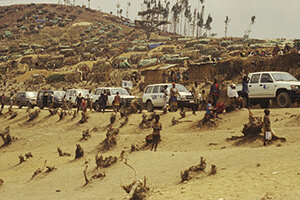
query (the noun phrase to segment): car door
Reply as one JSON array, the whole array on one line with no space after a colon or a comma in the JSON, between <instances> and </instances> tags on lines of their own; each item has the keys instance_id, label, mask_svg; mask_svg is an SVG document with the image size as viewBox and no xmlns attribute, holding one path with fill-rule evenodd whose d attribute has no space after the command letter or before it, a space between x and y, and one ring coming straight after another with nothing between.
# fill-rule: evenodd
<instances>
[{"instance_id":1,"label":"car door","mask_svg":"<svg viewBox=\"0 0 300 200\"><path fill-rule=\"evenodd\" d=\"M252 74L248 85L249 89L249 98L258 98L259 94L260 86L260 78L261 74L259 73L255 74Z\"/></svg>"},{"instance_id":2,"label":"car door","mask_svg":"<svg viewBox=\"0 0 300 200\"><path fill-rule=\"evenodd\" d=\"M160 90L159 92L160 87L159 85L155 85L153 88L151 96L151 100L154 106L155 107L159 107L160 105L160 101L159 103L160 99L160 94L159 96L160 92L159 94Z\"/></svg>"},{"instance_id":3,"label":"car door","mask_svg":"<svg viewBox=\"0 0 300 200\"><path fill-rule=\"evenodd\" d=\"M261 75L259 87L259 96L262 97L274 97L275 87L273 79L269 73L262 73Z\"/></svg>"},{"instance_id":4,"label":"car door","mask_svg":"<svg viewBox=\"0 0 300 200\"><path fill-rule=\"evenodd\" d=\"M143 97L143 103L145 103L150 99L151 101L151 95L153 87L154 86L150 86L146 87Z\"/></svg>"}]
</instances>

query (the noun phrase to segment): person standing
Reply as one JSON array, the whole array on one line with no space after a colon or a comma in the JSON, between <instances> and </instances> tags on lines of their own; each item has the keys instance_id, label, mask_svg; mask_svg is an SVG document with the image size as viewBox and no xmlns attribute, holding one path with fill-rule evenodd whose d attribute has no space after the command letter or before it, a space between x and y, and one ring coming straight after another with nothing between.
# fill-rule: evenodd
<instances>
[{"instance_id":1,"label":"person standing","mask_svg":"<svg viewBox=\"0 0 300 200\"><path fill-rule=\"evenodd\" d=\"M200 95L200 98L201 110L205 110L206 108L206 102L207 98L205 93L205 89L204 91L203 89Z\"/></svg>"},{"instance_id":2,"label":"person standing","mask_svg":"<svg viewBox=\"0 0 300 200\"><path fill-rule=\"evenodd\" d=\"M249 97L248 92L249 94L249 89L248 84L249 80L248 76L244 76L242 82L242 91L241 95L243 98L245 102L246 108L249 108L250 104L249 103Z\"/></svg>"},{"instance_id":3,"label":"person standing","mask_svg":"<svg viewBox=\"0 0 300 200\"><path fill-rule=\"evenodd\" d=\"M4 108L5 101L5 97L4 93L3 93L0 99L1 105L1 110L5 109Z\"/></svg>"},{"instance_id":4,"label":"person standing","mask_svg":"<svg viewBox=\"0 0 300 200\"><path fill-rule=\"evenodd\" d=\"M105 111L108 98L108 96L106 90L104 90L101 94L99 98L100 108L100 113L102 109L103 113L105 112Z\"/></svg>"},{"instance_id":5,"label":"person standing","mask_svg":"<svg viewBox=\"0 0 300 200\"><path fill-rule=\"evenodd\" d=\"M87 107L91 110L89 111L92 111L92 101L91 97L92 95L91 90L89 90L89 94L87 96L87 100L86 98L87 103Z\"/></svg>"},{"instance_id":6,"label":"person standing","mask_svg":"<svg viewBox=\"0 0 300 200\"><path fill-rule=\"evenodd\" d=\"M120 107L121 97L120 98L119 92L117 92L115 97L114 98L114 105L117 113L118 112L119 112Z\"/></svg>"},{"instance_id":7,"label":"person standing","mask_svg":"<svg viewBox=\"0 0 300 200\"><path fill-rule=\"evenodd\" d=\"M210 93L212 100L212 106L215 107L218 101L220 94L219 84L218 84L216 79L214 79L214 83L211 85L210 89Z\"/></svg>"},{"instance_id":8,"label":"person standing","mask_svg":"<svg viewBox=\"0 0 300 200\"><path fill-rule=\"evenodd\" d=\"M177 109L178 104L177 99L178 96L180 96L178 89L177 90L176 86L174 82L172 84L172 88L170 90L170 106L172 109L172 111L176 111Z\"/></svg>"},{"instance_id":9,"label":"person standing","mask_svg":"<svg viewBox=\"0 0 300 200\"><path fill-rule=\"evenodd\" d=\"M79 93L78 97L77 95L75 102L76 100L77 110L77 114L81 108L81 106L83 98L81 95L81 93Z\"/></svg>"},{"instance_id":10,"label":"person standing","mask_svg":"<svg viewBox=\"0 0 300 200\"><path fill-rule=\"evenodd\" d=\"M82 112L85 113L87 112L87 102L83 97L81 103Z\"/></svg>"},{"instance_id":11,"label":"person standing","mask_svg":"<svg viewBox=\"0 0 300 200\"><path fill-rule=\"evenodd\" d=\"M263 119L264 125L264 146L266 146L266 144L270 142L272 138L271 123L269 116L270 115L270 111L269 109L265 109L264 112L265 114Z\"/></svg>"},{"instance_id":12,"label":"person standing","mask_svg":"<svg viewBox=\"0 0 300 200\"><path fill-rule=\"evenodd\" d=\"M196 114L197 109L198 111L200 100L200 96L201 94L199 93L198 86L197 82L195 82L195 86L191 88L193 89L192 90L191 92L193 96L193 100L194 100L192 111L193 109L193 114Z\"/></svg>"},{"instance_id":13,"label":"person standing","mask_svg":"<svg viewBox=\"0 0 300 200\"><path fill-rule=\"evenodd\" d=\"M155 115L155 121L154 121L152 126L153 130L152 138L153 140L151 150L152 151L154 147L154 151L156 151L158 143L160 142L160 131L162 130L162 126L160 122L159 123L160 117L157 113L157 115Z\"/></svg>"},{"instance_id":14,"label":"person standing","mask_svg":"<svg viewBox=\"0 0 300 200\"><path fill-rule=\"evenodd\" d=\"M162 90L163 96L163 108L164 110L167 106L168 91L167 89L168 87L169 86L165 85Z\"/></svg>"}]
</instances>

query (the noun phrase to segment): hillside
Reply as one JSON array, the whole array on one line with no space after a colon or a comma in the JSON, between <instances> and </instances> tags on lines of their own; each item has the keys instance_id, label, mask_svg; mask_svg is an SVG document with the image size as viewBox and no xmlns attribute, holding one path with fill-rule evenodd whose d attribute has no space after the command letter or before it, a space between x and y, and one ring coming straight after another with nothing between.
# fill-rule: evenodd
<instances>
[{"instance_id":1,"label":"hillside","mask_svg":"<svg viewBox=\"0 0 300 200\"><path fill-rule=\"evenodd\" d=\"M199 112L196 117L189 112L181 124L170 127L172 116L179 118L179 113L170 113L162 117L161 121L163 126L162 140L156 153L147 149L129 153L132 144L141 145L144 141L145 136L151 133L151 129L142 130L137 127L141 119L142 114L134 114L129 117L129 122L120 131L117 137L117 145L106 152L97 151L100 142L105 138L106 130L111 113L89 113L90 117L88 123L82 125L78 124L79 118L71 120L72 116L67 116L62 121L58 121L58 115L51 116L47 110L42 110L38 118L27 123L28 115L24 110L17 110L18 116L12 119L0 117L1 125L9 126L11 135L17 138L10 146L0 148L0 178L4 179L4 183L0 188L2 198L8 199L123 199L126 195L119 185L128 185L135 180L134 172L121 161L108 168L96 169L95 158L96 154L107 156L120 156L121 151L126 151L128 163L137 169L140 178L147 177L147 184L151 189L146 199L260 199L266 195L270 196L274 199L296 199L299 195L299 159L295 159L299 154L299 134L300 130L299 117L299 109L271 109L272 128L277 135L288 138L286 143L276 142L269 146L263 148L262 141L257 140L237 146L232 142L225 140L233 136L240 136L243 125L248 119L248 111L239 111L222 115L217 127L212 129L200 129L193 126L203 116L203 112ZM180 172L191 166L199 163L200 155L206 159L207 167L205 171L186 183L180 183ZM88 177L99 172L105 172L106 176L103 180L95 179L86 186L83 174L85 163L88 163ZM39 168L43 168L45 159L48 166L55 166L56 170L49 173L41 173L32 179L33 172ZM80 144L85 152L84 157L74 161L76 144ZM20 165L18 155L31 152L33 156ZM82 131L87 129L91 130L91 137L86 141L80 141ZM56 150L58 146L65 152L71 153L71 157L59 157ZM217 168L217 175L208 176L211 164L215 164ZM253 110L255 116L263 116L263 110ZM118 127L123 120L119 118L114 126ZM1 126L1 131L5 128Z\"/></svg>"},{"instance_id":2,"label":"hillside","mask_svg":"<svg viewBox=\"0 0 300 200\"><path fill-rule=\"evenodd\" d=\"M229 81L239 82L242 74L262 70L271 70L288 71L299 79L300 75L299 60L299 40L280 39L266 40L235 38L197 38L171 34L158 29L152 34L150 40L146 39L145 31L135 26L133 22L128 19L77 6L76 7L51 4L29 4L0 7L0 81L7 83L5 88L2 83L0 88L7 96L10 91L50 89L64 89L80 87L94 90L99 86L116 86L121 84L121 80L133 80L133 76L137 75L132 92L140 95L146 85L153 83L160 83L164 81L163 71L169 76L172 70L181 73L180 82L187 86L195 82L208 83L214 78L218 78L220 82L225 89ZM168 82L173 81L169 77Z\"/></svg>"}]
</instances>

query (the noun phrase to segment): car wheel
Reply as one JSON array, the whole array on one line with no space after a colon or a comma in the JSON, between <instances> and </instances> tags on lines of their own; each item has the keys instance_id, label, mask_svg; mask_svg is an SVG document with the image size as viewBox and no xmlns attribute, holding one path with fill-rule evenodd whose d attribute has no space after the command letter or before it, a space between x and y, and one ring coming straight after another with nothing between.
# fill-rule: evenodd
<instances>
[{"instance_id":1,"label":"car wheel","mask_svg":"<svg viewBox=\"0 0 300 200\"><path fill-rule=\"evenodd\" d=\"M149 100L148 102L147 100L146 107L148 112L153 112L154 111L154 107L152 102Z\"/></svg>"},{"instance_id":2,"label":"car wheel","mask_svg":"<svg viewBox=\"0 0 300 200\"><path fill-rule=\"evenodd\" d=\"M22 107L21 103L19 103L21 102L17 103L19 109L23 108Z\"/></svg>"},{"instance_id":3,"label":"car wheel","mask_svg":"<svg viewBox=\"0 0 300 200\"><path fill-rule=\"evenodd\" d=\"M268 100L263 100L259 103L260 105L260 107L264 109L269 108L270 104L270 101Z\"/></svg>"},{"instance_id":4,"label":"car wheel","mask_svg":"<svg viewBox=\"0 0 300 200\"><path fill-rule=\"evenodd\" d=\"M98 101L97 101L94 103L94 107L95 111L100 112L100 106Z\"/></svg>"},{"instance_id":5,"label":"car wheel","mask_svg":"<svg viewBox=\"0 0 300 200\"><path fill-rule=\"evenodd\" d=\"M281 108L286 108L290 106L291 104L291 99L288 93L284 92L281 92L277 97L276 102L277 100L277 105Z\"/></svg>"}]
</instances>

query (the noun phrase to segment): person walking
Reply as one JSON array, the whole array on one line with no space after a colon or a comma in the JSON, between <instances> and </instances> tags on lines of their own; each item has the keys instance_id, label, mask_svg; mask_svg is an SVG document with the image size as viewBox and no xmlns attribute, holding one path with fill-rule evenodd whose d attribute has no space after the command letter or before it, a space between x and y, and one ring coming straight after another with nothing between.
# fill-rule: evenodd
<instances>
[{"instance_id":1,"label":"person walking","mask_svg":"<svg viewBox=\"0 0 300 200\"><path fill-rule=\"evenodd\" d=\"M249 101L249 97L248 92L249 94L249 89L248 84L249 80L248 76L244 76L242 80L242 90L241 95L243 98L245 102L246 108L249 108L250 104Z\"/></svg>"},{"instance_id":2,"label":"person walking","mask_svg":"<svg viewBox=\"0 0 300 200\"><path fill-rule=\"evenodd\" d=\"M214 79L214 83L211 85L210 89L210 93L212 100L212 106L215 107L218 101L220 94L219 84L218 83L216 79Z\"/></svg>"},{"instance_id":3,"label":"person walking","mask_svg":"<svg viewBox=\"0 0 300 200\"><path fill-rule=\"evenodd\" d=\"M154 147L154 151L156 151L158 143L160 142L160 132L162 129L162 125L159 121L160 119L160 115L156 114L155 117L155 121L154 121L152 126L153 130L152 138L153 140L151 150L152 151Z\"/></svg>"},{"instance_id":4,"label":"person walking","mask_svg":"<svg viewBox=\"0 0 300 200\"><path fill-rule=\"evenodd\" d=\"M75 101L77 106L77 114L81 108L81 106L83 98L81 95L81 94L80 92L78 96L77 96Z\"/></svg>"},{"instance_id":5,"label":"person walking","mask_svg":"<svg viewBox=\"0 0 300 200\"><path fill-rule=\"evenodd\" d=\"M271 123L269 116L270 115L270 111L269 109L265 109L264 112L265 114L263 119L264 125L263 127L264 131L264 144L262 145L266 146L269 142L270 144L270 142L272 138Z\"/></svg>"}]
</instances>

